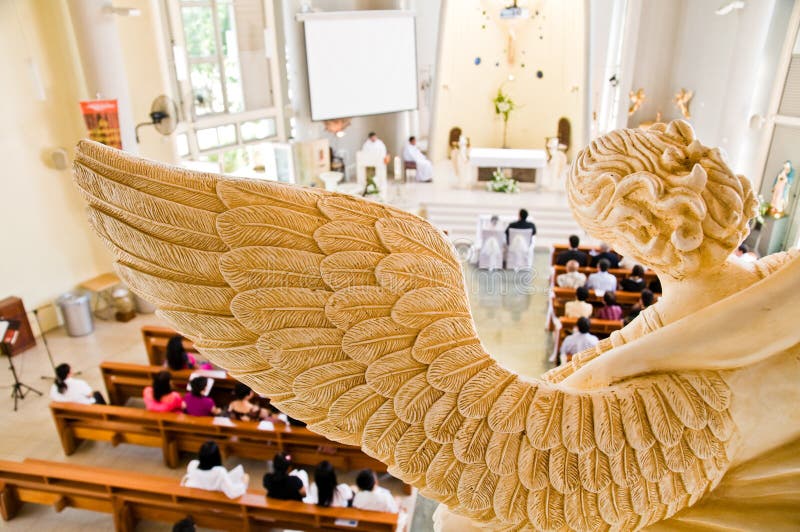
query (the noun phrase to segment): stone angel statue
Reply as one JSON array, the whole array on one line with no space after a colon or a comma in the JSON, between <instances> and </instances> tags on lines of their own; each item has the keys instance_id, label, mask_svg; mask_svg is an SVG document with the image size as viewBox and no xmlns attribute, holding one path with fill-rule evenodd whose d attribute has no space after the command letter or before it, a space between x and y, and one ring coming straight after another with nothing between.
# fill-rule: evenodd
<instances>
[{"instance_id":1,"label":"stone angel statue","mask_svg":"<svg viewBox=\"0 0 800 532\"><path fill-rule=\"evenodd\" d=\"M800 290L800 260L783 253L747 266L725 260L745 236L756 204L748 180L733 174L717 150L702 146L687 123L678 121L644 130L619 130L594 140L574 161L567 181L573 213L587 231L659 273L664 297L621 331L544 376L518 375L502 367L485 351L474 329L458 257L443 234L424 220L397 209L337 193L189 171L151 162L85 140L78 145L74 178L89 206L90 223L115 254L117 271L132 290L159 307L160 314L193 342L206 357L272 400L277 407L327 438L357 446L388 465L391 473L442 504L440 516L444 529L533 530L720 530L725 528L786 530L800 527L800 446L800 362L797 294Z\"/></svg>"}]
</instances>

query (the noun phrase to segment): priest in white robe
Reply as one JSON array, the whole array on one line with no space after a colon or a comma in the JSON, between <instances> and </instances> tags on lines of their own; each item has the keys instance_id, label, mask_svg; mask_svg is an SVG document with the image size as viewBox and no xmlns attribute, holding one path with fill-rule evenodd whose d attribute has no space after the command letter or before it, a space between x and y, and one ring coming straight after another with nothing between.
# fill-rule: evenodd
<instances>
[{"instance_id":1,"label":"priest in white robe","mask_svg":"<svg viewBox=\"0 0 800 532\"><path fill-rule=\"evenodd\" d=\"M384 164L388 164L389 160L389 155L386 146L383 141L378 138L375 132L370 132L367 139L362 146L361 151L376 155L383 160Z\"/></svg>"},{"instance_id":2,"label":"priest in white robe","mask_svg":"<svg viewBox=\"0 0 800 532\"><path fill-rule=\"evenodd\" d=\"M422 182L428 182L432 180L433 169L431 161L427 158L417 146L415 136L410 136L408 143L404 146L403 153L403 160L406 162L414 162L416 165L416 180Z\"/></svg>"}]
</instances>

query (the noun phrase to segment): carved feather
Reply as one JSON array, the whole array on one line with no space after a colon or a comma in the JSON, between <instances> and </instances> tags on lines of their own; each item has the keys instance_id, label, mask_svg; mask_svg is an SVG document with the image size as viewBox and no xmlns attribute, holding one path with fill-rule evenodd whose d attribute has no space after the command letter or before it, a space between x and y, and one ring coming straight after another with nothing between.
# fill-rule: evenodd
<instances>
[{"instance_id":1,"label":"carved feather","mask_svg":"<svg viewBox=\"0 0 800 532\"><path fill-rule=\"evenodd\" d=\"M401 326L388 317L365 320L355 325L346 332L342 341L342 347L349 356L365 364L369 364L385 355L403 350L411 347L417 334L416 330Z\"/></svg>"},{"instance_id":2,"label":"carved feather","mask_svg":"<svg viewBox=\"0 0 800 532\"><path fill-rule=\"evenodd\" d=\"M711 410L708 413L708 427L716 438L724 442L730 438L735 428L735 425L728 410L719 411Z\"/></svg>"},{"instance_id":3,"label":"carved feather","mask_svg":"<svg viewBox=\"0 0 800 532\"><path fill-rule=\"evenodd\" d=\"M529 408L535 391L535 386L518 378L513 380L503 391L491 407L488 416L488 424L494 431L504 433L515 433L524 431Z\"/></svg>"},{"instance_id":4,"label":"carved feather","mask_svg":"<svg viewBox=\"0 0 800 532\"><path fill-rule=\"evenodd\" d=\"M594 431L595 441L597 448L607 455L617 454L621 450L625 443L625 436L619 402L613 394L593 394L591 398L593 403L593 411Z\"/></svg>"},{"instance_id":5,"label":"carved feather","mask_svg":"<svg viewBox=\"0 0 800 532\"><path fill-rule=\"evenodd\" d=\"M526 425L528 438L534 447L542 450L551 449L561 445L561 425L563 396L561 392L544 385L539 385L529 410Z\"/></svg>"},{"instance_id":6,"label":"carved feather","mask_svg":"<svg viewBox=\"0 0 800 532\"><path fill-rule=\"evenodd\" d=\"M381 286L397 293L404 293L415 289L429 287L447 287L455 289L461 289L462 277L460 271L441 261L434 258L405 253L396 253L387 256L378 265L375 270L375 274Z\"/></svg>"},{"instance_id":7,"label":"carved feather","mask_svg":"<svg viewBox=\"0 0 800 532\"><path fill-rule=\"evenodd\" d=\"M228 283L236 290L241 292L255 289L272 287L276 288L291 287L327 290L327 286L320 276L320 266L323 256L319 254L296 250L268 247L247 247L233 250L222 255L218 266Z\"/></svg>"},{"instance_id":8,"label":"carved feather","mask_svg":"<svg viewBox=\"0 0 800 532\"><path fill-rule=\"evenodd\" d=\"M493 502L493 506L495 513L500 520L507 523L518 523L527 519L527 501L529 492L525 487L521 485L515 475L507 475L499 479L497 486L494 492Z\"/></svg>"},{"instance_id":9,"label":"carved feather","mask_svg":"<svg viewBox=\"0 0 800 532\"><path fill-rule=\"evenodd\" d=\"M531 491L537 491L542 489L549 485L549 469L550 451L546 450L538 450L531 446L529 442L524 439L520 443L518 462L519 478L523 485Z\"/></svg>"},{"instance_id":10,"label":"carved feather","mask_svg":"<svg viewBox=\"0 0 800 532\"><path fill-rule=\"evenodd\" d=\"M567 525L574 530L599 531L607 528L606 524L599 515L598 503L596 494L588 491L577 490L570 494L564 496L564 512Z\"/></svg>"},{"instance_id":11,"label":"carved feather","mask_svg":"<svg viewBox=\"0 0 800 532\"><path fill-rule=\"evenodd\" d=\"M392 214L383 206L373 202L364 201L360 201L348 196L336 195L332 195L322 198L317 204L320 211L331 220L337 220L373 226L378 219L392 216Z\"/></svg>"},{"instance_id":12,"label":"carved feather","mask_svg":"<svg viewBox=\"0 0 800 532\"><path fill-rule=\"evenodd\" d=\"M627 487L642 477L642 475L634 449L629 446L625 446L618 454L609 456L609 464L613 482L622 487Z\"/></svg>"},{"instance_id":13,"label":"carved feather","mask_svg":"<svg viewBox=\"0 0 800 532\"><path fill-rule=\"evenodd\" d=\"M323 217L300 213L278 207L264 206L252 206L250 207L241 207L224 212L217 217L216 228L225 243L234 248L252 246L269 246L317 253L321 252L313 236L314 231L326 224L327 220Z\"/></svg>"},{"instance_id":14,"label":"carved feather","mask_svg":"<svg viewBox=\"0 0 800 532\"><path fill-rule=\"evenodd\" d=\"M257 182L242 180L222 180L217 185L217 194L229 209L257 205L273 206L287 209L295 213L320 216L321 212L316 203L324 197L324 193L313 189L276 185L261 181Z\"/></svg>"},{"instance_id":15,"label":"carved feather","mask_svg":"<svg viewBox=\"0 0 800 532\"><path fill-rule=\"evenodd\" d=\"M382 253L364 252L337 252L324 258L320 266L323 280L332 290L340 290L350 287L372 285L377 285L378 282L374 274L375 267L386 255Z\"/></svg>"},{"instance_id":16,"label":"carved feather","mask_svg":"<svg viewBox=\"0 0 800 532\"><path fill-rule=\"evenodd\" d=\"M270 365L267 358L258 349L254 343L256 339L250 339L241 344L231 344L223 346L207 346L200 342L195 342L195 346L202 350L203 354L231 372L239 372L256 371L267 369Z\"/></svg>"},{"instance_id":17,"label":"carved feather","mask_svg":"<svg viewBox=\"0 0 800 532\"><path fill-rule=\"evenodd\" d=\"M645 449L651 447L655 442L655 437L652 432L643 401L633 390L627 390L617 394L619 401L621 418L628 444L635 449Z\"/></svg>"},{"instance_id":18,"label":"carved feather","mask_svg":"<svg viewBox=\"0 0 800 532\"><path fill-rule=\"evenodd\" d=\"M395 396L398 389L410 379L425 372L426 366L415 361L410 354L410 349L405 349L386 355L369 365L365 376L367 383L373 391L385 397L390 398Z\"/></svg>"},{"instance_id":19,"label":"carved feather","mask_svg":"<svg viewBox=\"0 0 800 532\"><path fill-rule=\"evenodd\" d=\"M151 301L157 302L160 309L166 310L193 311L206 314L216 314L224 316L229 316L231 312L231 302L235 295L234 291L228 287L222 287L200 286L156 277L123 265L118 265L116 269L120 276L130 289Z\"/></svg>"},{"instance_id":20,"label":"carved feather","mask_svg":"<svg viewBox=\"0 0 800 532\"><path fill-rule=\"evenodd\" d=\"M210 340L228 342L239 344L256 341L257 336L242 326L238 320L231 316L223 316L211 314L200 315L195 312L166 311L160 311L160 315L175 325L176 329L193 338L198 338L200 342L204 340Z\"/></svg>"},{"instance_id":21,"label":"carved feather","mask_svg":"<svg viewBox=\"0 0 800 532\"><path fill-rule=\"evenodd\" d=\"M366 382L364 374L366 369L365 365L353 360L330 363L308 369L294 379L293 390L298 398L307 400L310 404L322 406L331 404L347 391Z\"/></svg>"},{"instance_id":22,"label":"carved feather","mask_svg":"<svg viewBox=\"0 0 800 532\"><path fill-rule=\"evenodd\" d=\"M670 375L665 378L659 379L657 386L670 405L670 409L675 413L682 424L690 428L698 430L706 426L707 419L706 414L706 405L699 393L688 382L677 375Z\"/></svg>"},{"instance_id":23,"label":"carved feather","mask_svg":"<svg viewBox=\"0 0 800 532\"><path fill-rule=\"evenodd\" d=\"M562 432L563 444L571 453L583 453L594 447L594 433L592 403L591 397L584 395L565 394L563 399Z\"/></svg>"},{"instance_id":24,"label":"carved feather","mask_svg":"<svg viewBox=\"0 0 800 532\"><path fill-rule=\"evenodd\" d=\"M604 521L618 530L627 530L627 528L617 527L622 523L633 513L630 497L630 492L627 488L623 488L612 482L598 493L598 510Z\"/></svg>"},{"instance_id":25,"label":"carved feather","mask_svg":"<svg viewBox=\"0 0 800 532\"><path fill-rule=\"evenodd\" d=\"M365 252L382 253L386 251L383 247L374 228L353 222L339 221L331 221L318 228L313 234L317 244L326 255L330 255L334 253L347 251L354 252Z\"/></svg>"},{"instance_id":26,"label":"carved feather","mask_svg":"<svg viewBox=\"0 0 800 532\"><path fill-rule=\"evenodd\" d=\"M662 447L662 450L665 463L668 469L673 472L679 473L684 471L689 467L691 463L697 460L697 458L692 451L684 437L679 442L679 443L672 447Z\"/></svg>"},{"instance_id":27,"label":"carved feather","mask_svg":"<svg viewBox=\"0 0 800 532\"><path fill-rule=\"evenodd\" d=\"M720 374L715 372L706 371L706 372L683 373L680 376L690 383L710 407L716 411L720 411L728 409L730 405L730 389Z\"/></svg>"},{"instance_id":28,"label":"carved feather","mask_svg":"<svg viewBox=\"0 0 800 532\"><path fill-rule=\"evenodd\" d=\"M521 432L512 434L498 432L494 431L491 435L486 451L485 461L490 470L496 474L501 475L512 475L518 484L520 480L516 474L520 445L524 436Z\"/></svg>"},{"instance_id":29,"label":"carved feather","mask_svg":"<svg viewBox=\"0 0 800 532\"><path fill-rule=\"evenodd\" d=\"M412 349L412 355L418 361L429 365L439 356L452 348L480 343L475 334L471 318L444 318L430 325L420 331Z\"/></svg>"},{"instance_id":30,"label":"carved feather","mask_svg":"<svg viewBox=\"0 0 800 532\"><path fill-rule=\"evenodd\" d=\"M328 300L325 308L326 316L336 327L346 330L367 319L390 316L392 306L393 306L398 297L382 288L375 286L355 286L336 291Z\"/></svg>"},{"instance_id":31,"label":"carved feather","mask_svg":"<svg viewBox=\"0 0 800 532\"><path fill-rule=\"evenodd\" d=\"M563 447L559 446L551 449L550 456L549 469L550 483L559 493L566 494L572 493L580 488L580 475L578 463L578 455L570 452Z\"/></svg>"},{"instance_id":32,"label":"carved feather","mask_svg":"<svg viewBox=\"0 0 800 532\"><path fill-rule=\"evenodd\" d=\"M488 414L494 403L507 386L518 377L497 364L493 363L473 376L463 387L459 395L458 406L460 411L464 416L474 418L485 418Z\"/></svg>"},{"instance_id":33,"label":"carved feather","mask_svg":"<svg viewBox=\"0 0 800 532\"><path fill-rule=\"evenodd\" d=\"M442 445L428 438L422 424L415 424L410 427L398 441L395 450L395 466L407 475L424 475Z\"/></svg>"},{"instance_id":34,"label":"carved feather","mask_svg":"<svg viewBox=\"0 0 800 532\"><path fill-rule=\"evenodd\" d=\"M491 509L493 505L493 499L492 495L495 490L499 477L493 473L483 464L472 464L466 466L459 481L457 492L459 502L465 509L475 512Z\"/></svg>"},{"instance_id":35,"label":"carved feather","mask_svg":"<svg viewBox=\"0 0 800 532\"><path fill-rule=\"evenodd\" d=\"M360 435L371 416L388 400L376 394L368 385L360 385L344 392L330 407L330 418L336 420L340 427L345 431Z\"/></svg>"},{"instance_id":36,"label":"carved feather","mask_svg":"<svg viewBox=\"0 0 800 532\"><path fill-rule=\"evenodd\" d=\"M441 319L457 317L470 318L469 308L464 298L451 289L439 287L417 289L406 293L399 298L392 309L391 316L399 324L412 328L422 329Z\"/></svg>"},{"instance_id":37,"label":"carved feather","mask_svg":"<svg viewBox=\"0 0 800 532\"><path fill-rule=\"evenodd\" d=\"M684 433L684 440L688 445L692 452L699 458L703 460L719 455L724 454L723 445L713 434L708 426L707 428L700 430L687 429Z\"/></svg>"},{"instance_id":38,"label":"carved feather","mask_svg":"<svg viewBox=\"0 0 800 532\"><path fill-rule=\"evenodd\" d=\"M667 446L671 446L676 444L682 436L683 426L681 422L672 410L667 399L661 391L651 381L650 386L646 385L637 389L637 393L642 400L645 407L652 432L656 439L662 444Z\"/></svg>"},{"instance_id":39,"label":"carved feather","mask_svg":"<svg viewBox=\"0 0 800 532\"><path fill-rule=\"evenodd\" d=\"M440 448L433 460L426 474L426 482L428 487L440 493L446 493L457 494L459 480L466 465L455 458L451 444L444 444Z\"/></svg>"},{"instance_id":40,"label":"carved feather","mask_svg":"<svg viewBox=\"0 0 800 532\"><path fill-rule=\"evenodd\" d=\"M331 292L301 288L266 288L242 292L235 296L230 303L230 308L234 315L249 329L256 332L264 332L286 328L299 327L323 328L332 326L325 315L325 304ZM293 303L288 303L287 299Z\"/></svg>"},{"instance_id":41,"label":"carved feather","mask_svg":"<svg viewBox=\"0 0 800 532\"><path fill-rule=\"evenodd\" d=\"M539 530L548 531L558 531L563 529L566 525L563 507L564 503L563 495L551 488L546 488L538 491L530 491L527 504L527 509L528 517L533 525Z\"/></svg>"},{"instance_id":42,"label":"carved feather","mask_svg":"<svg viewBox=\"0 0 800 532\"><path fill-rule=\"evenodd\" d=\"M289 328L267 332L258 339L258 348L267 358L273 366L298 374L308 368L340 360L346 360L341 347L342 332L332 328Z\"/></svg>"},{"instance_id":43,"label":"carved feather","mask_svg":"<svg viewBox=\"0 0 800 532\"><path fill-rule=\"evenodd\" d=\"M457 266L458 262L451 247L440 231L431 226L426 222L419 220L411 220L396 219L380 219L376 225L379 236L384 246L393 253L411 253L432 256L443 262Z\"/></svg>"},{"instance_id":44,"label":"carved feather","mask_svg":"<svg viewBox=\"0 0 800 532\"><path fill-rule=\"evenodd\" d=\"M658 483L668 471L666 465L661 449L659 445L654 445L648 449L640 450L635 450L635 454L642 474L646 481Z\"/></svg>"},{"instance_id":45,"label":"carved feather","mask_svg":"<svg viewBox=\"0 0 800 532\"><path fill-rule=\"evenodd\" d=\"M584 489L593 493L597 493L607 487L612 481L609 460L605 454L595 447L584 453L578 455L578 462L581 484Z\"/></svg>"},{"instance_id":46,"label":"carved feather","mask_svg":"<svg viewBox=\"0 0 800 532\"><path fill-rule=\"evenodd\" d=\"M410 425L404 422L395 415L394 407L391 401L387 401L371 416L364 429L361 441L362 448L366 453L383 462L389 464L394 463L394 449L398 440Z\"/></svg>"},{"instance_id":47,"label":"carved feather","mask_svg":"<svg viewBox=\"0 0 800 532\"><path fill-rule=\"evenodd\" d=\"M478 343L454 348L444 353L431 363L428 369L427 378L431 385L444 392L457 392L461 390L465 383L480 371L493 363L491 359L485 356L482 348Z\"/></svg>"},{"instance_id":48,"label":"carved feather","mask_svg":"<svg viewBox=\"0 0 800 532\"><path fill-rule=\"evenodd\" d=\"M407 381L404 385L400 387L394 398L394 408L398 417L409 423L419 423L423 421L425 414L432 405L444 394L440 391L428 384L424 373L416 376Z\"/></svg>"},{"instance_id":49,"label":"carved feather","mask_svg":"<svg viewBox=\"0 0 800 532\"><path fill-rule=\"evenodd\" d=\"M425 431L432 440L441 443L452 443L465 418L458 412L457 403L458 394L454 393L447 393L437 400L425 415L424 422Z\"/></svg>"},{"instance_id":50,"label":"carved feather","mask_svg":"<svg viewBox=\"0 0 800 532\"><path fill-rule=\"evenodd\" d=\"M470 464L483 464L485 461L485 455L491 436L491 432L485 419L475 419L465 418L455 436L453 443L453 450L456 458L463 462Z\"/></svg>"}]
</instances>

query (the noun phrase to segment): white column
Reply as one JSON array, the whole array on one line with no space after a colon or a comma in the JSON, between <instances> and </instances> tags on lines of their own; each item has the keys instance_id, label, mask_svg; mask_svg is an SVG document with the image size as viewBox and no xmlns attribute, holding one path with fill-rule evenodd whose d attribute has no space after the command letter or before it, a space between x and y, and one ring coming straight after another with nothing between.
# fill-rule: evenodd
<instances>
[{"instance_id":1,"label":"white column","mask_svg":"<svg viewBox=\"0 0 800 532\"><path fill-rule=\"evenodd\" d=\"M110 0L67 0L79 53L87 90L90 98L114 99L118 101L119 122L123 149L129 152L138 153L138 146L135 139L135 126L122 48L114 14L111 10L112 5ZM159 67L154 57L154 70Z\"/></svg>"}]
</instances>

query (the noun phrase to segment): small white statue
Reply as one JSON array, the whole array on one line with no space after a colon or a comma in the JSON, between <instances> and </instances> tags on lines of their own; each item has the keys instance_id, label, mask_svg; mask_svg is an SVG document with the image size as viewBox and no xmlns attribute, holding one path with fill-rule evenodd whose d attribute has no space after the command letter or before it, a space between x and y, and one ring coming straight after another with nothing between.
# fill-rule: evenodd
<instances>
[{"instance_id":1,"label":"small white statue","mask_svg":"<svg viewBox=\"0 0 800 532\"><path fill-rule=\"evenodd\" d=\"M544 171L544 178L542 181L542 185L545 190L564 190L564 177L568 166L566 154L560 149L558 137L552 137L547 140L548 163Z\"/></svg>"}]
</instances>

